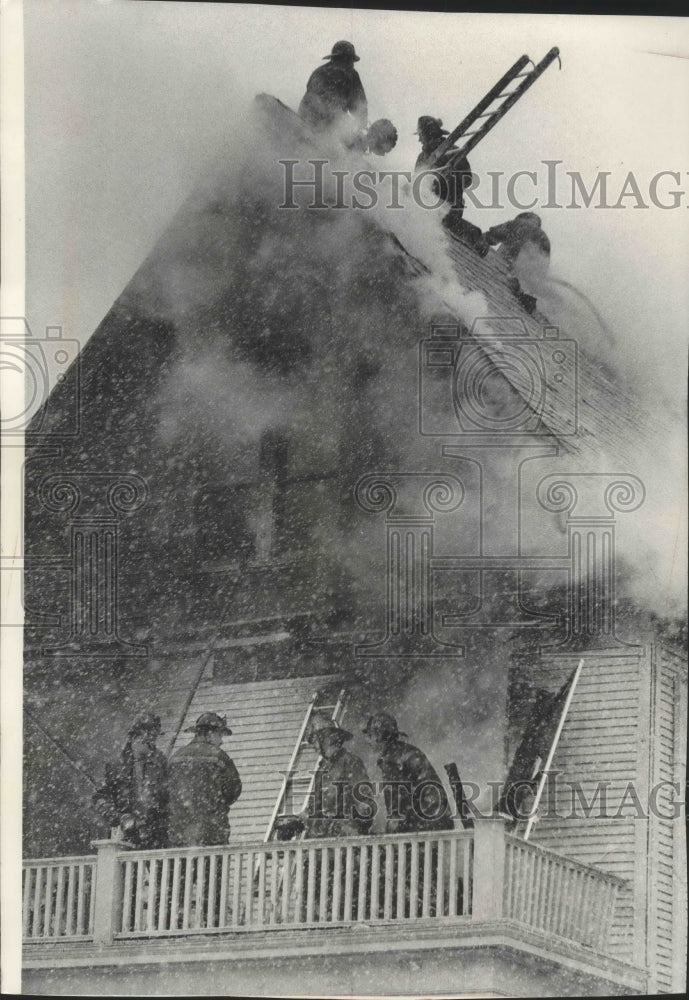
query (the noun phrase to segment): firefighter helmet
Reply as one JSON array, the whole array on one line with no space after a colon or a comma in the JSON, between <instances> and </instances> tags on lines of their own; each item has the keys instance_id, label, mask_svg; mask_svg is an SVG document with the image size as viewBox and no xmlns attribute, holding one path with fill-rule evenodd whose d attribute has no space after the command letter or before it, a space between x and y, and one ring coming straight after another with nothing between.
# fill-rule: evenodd
<instances>
[{"instance_id":1,"label":"firefighter helmet","mask_svg":"<svg viewBox=\"0 0 689 1000\"><path fill-rule=\"evenodd\" d=\"M321 58L326 59L350 59L354 62L359 61L360 57L356 55L354 45L348 41L338 41L333 46L330 54Z\"/></svg>"},{"instance_id":2,"label":"firefighter helmet","mask_svg":"<svg viewBox=\"0 0 689 1000\"><path fill-rule=\"evenodd\" d=\"M419 117L417 124L417 130L414 134L423 138L425 137L432 138L438 136L445 136L449 134L448 130L442 128L442 119L427 115Z\"/></svg>"},{"instance_id":3,"label":"firefighter helmet","mask_svg":"<svg viewBox=\"0 0 689 1000\"><path fill-rule=\"evenodd\" d=\"M186 729L185 732L199 732L211 730L214 731L219 731L226 735L231 735L232 731L227 725L226 717L222 717L213 712L204 712L198 718L193 726Z\"/></svg>"},{"instance_id":4,"label":"firefighter helmet","mask_svg":"<svg viewBox=\"0 0 689 1000\"><path fill-rule=\"evenodd\" d=\"M135 719L130 728L128 734L131 738L146 732L153 733L157 736L161 734L161 721L159 716L149 710L142 713Z\"/></svg>"},{"instance_id":5,"label":"firefighter helmet","mask_svg":"<svg viewBox=\"0 0 689 1000\"><path fill-rule=\"evenodd\" d=\"M381 712L370 716L363 731L364 735L370 735L385 738L397 738L408 734L399 731L396 719L390 714L386 712Z\"/></svg>"},{"instance_id":6,"label":"firefighter helmet","mask_svg":"<svg viewBox=\"0 0 689 1000\"><path fill-rule=\"evenodd\" d=\"M353 734L339 725L335 720L329 719L319 725L312 726L307 739L311 744L318 743L325 737L337 737L342 743L353 738Z\"/></svg>"}]
</instances>

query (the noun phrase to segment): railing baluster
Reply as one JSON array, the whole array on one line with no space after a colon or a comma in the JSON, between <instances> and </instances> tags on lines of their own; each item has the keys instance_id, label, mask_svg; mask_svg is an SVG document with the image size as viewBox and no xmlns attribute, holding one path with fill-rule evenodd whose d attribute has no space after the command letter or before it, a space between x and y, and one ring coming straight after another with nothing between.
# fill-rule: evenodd
<instances>
[{"instance_id":1,"label":"railing baluster","mask_svg":"<svg viewBox=\"0 0 689 1000\"><path fill-rule=\"evenodd\" d=\"M53 931L53 936L61 936L62 932L63 918L64 885L65 879L65 866L61 864L58 869Z\"/></svg>"},{"instance_id":2,"label":"railing baluster","mask_svg":"<svg viewBox=\"0 0 689 1000\"><path fill-rule=\"evenodd\" d=\"M540 929L545 929L544 922L544 914L549 892L550 868L550 858L545 854L542 859L541 872L541 877L539 885L539 889L534 917L534 926Z\"/></svg>"},{"instance_id":3,"label":"railing baluster","mask_svg":"<svg viewBox=\"0 0 689 1000\"><path fill-rule=\"evenodd\" d=\"M343 921L352 921L353 890L354 876L354 852L351 844L346 846L345 861L345 885L344 906Z\"/></svg>"},{"instance_id":4,"label":"railing baluster","mask_svg":"<svg viewBox=\"0 0 689 1000\"><path fill-rule=\"evenodd\" d=\"M445 840L440 836L437 843L436 885L436 889L434 915L437 917L444 915L445 911Z\"/></svg>"},{"instance_id":5,"label":"railing baluster","mask_svg":"<svg viewBox=\"0 0 689 1000\"><path fill-rule=\"evenodd\" d=\"M240 923L240 907L242 874L243 854L238 851L234 858L232 866L233 883L232 906L231 923L232 927L237 927Z\"/></svg>"},{"instance_id":6,"label":"railing baluster","mask_svg":"<svg viewBox=\"0 0 689 1000\"><path fill-rule=\"evenodd\" d=\"M179 925L179 901L180 877L183 859L178 855L174 857L173 864L172 890L171 897L170 920L170 929L177 929Z\"/></svg>"},{"instance_id":7,"label":"railing baluster","mask_svg":"<svg viewBox=\"0 0 689 1000\"><path fill-rule=\"evenodd\" d=\"M289 920L290 895L292 890L292 869L293 859L291 850L286 847L283 853L283 863L282 891L281 910L281 922L286 925Z\"/></svg>"},{"instance_id":8,"label":"railing baluster","mask_svg":"<svg viewBox=\"0 0 689 1000\"><path fill-rule=\"evenodd\" d=\"M448 896L448 916L458 916L458 852L460 844L459 838L451 837L449 841L449 873ZM462 842L463 847L465 842Z\"/></svg>"},{"instance_id":9,"label":"railing baluster","mask_svg":"<svg viewBox=\"0 0 689 1000\"><path fill-rule=\"evenodd\" d=\"M379 904L380 870L379 845L374 842L371 846L371 904L370 919L375 920L379 919Z\"/></svg>"},{"instance_id":10,"label":"railing baluster","mask_svg":"<svg viewBox=\"0 0 689 1000\"><path fill-rule=\"evenodd\" d=\"M567 890L565 894L566 904L566 908L564 930L564 936L571 937L574 932L574 928L576 917L574 901L578 899L579 883L579 870L568 866L566 870L567 874Z\"/></svg>"},{"instance_id":11,"label":"railing baluster","mask_svg":"<svg viewBox=\"0 0 689 1000\"><path fill-rule=\"evenodd\" d=\"M150 932L154 930L155 924L155 902L157 883L158 859L150 859L148 866L148 890L146 904L146 929Z\"/></svg>"},{"instance_id":12,"label":"railing baluster","mask_svg":"<svg viewBox=\"0 0 689 1000\"><path fill-rule=\"evenodd\" d=\"M225 927L227 924L227 905L228 885L231 857L229 853L223 853L221 862L219 907L217 927Z\"/></svg>"},{"instance_id":13,"label":"railing baluster","mask_svg":"<svg viewBox=\"0 0 689 1000\"><path fill-rule=\"evenodd\" d=\"M76 866L71 864L68 867L67 899L66 904L66 913L65 936L70 936L74 935L74 908L75 894Z\"/></svg>"},{"instance_id":14,"label":"railing baluster","mask_svg":"<svg viewBox=\"0 0 689 1000\"><path fill-rule=\"evenodd\" d=\"M44 914L42 936L46 937L50 936L50 923L52 904L52 890L53 872L54 870L52 866L46 866L46 876L44 896Z\"/></svg>"},{"instance_id":15,"label":"railing baluster","mask_svg":"<svg viewBox=\"0 0 689 1000\"><path fill-rule=\"evenodd\" d=\"M531 851L532 863L531 879L529 885L529 903L526 916L526 921L529 926L533 927L536 914L536 909L538 905L538 894L540 890L541 876L543 873L543 857L540 851Z\"/></svg>"},{"instance_id":16,"label":"railing baluster","mask_svg":"<svg viewBox=\"0 0 689 1000\"><path fill-rule=\"evenodd\" d=\"M295 909L293 923L299 924L303 922L302 914L304 873L304 850L301 846L296 849L295 868Z\"/></svg>"},{"instance_id":17,"label":"railing baluster","mask_svg":"<svg viewBox=\"0 0 689 1000\"><path fill-rule=\"evenodd\" d=\"M270 854L271 860L269 898L269 921L271 925L277 923L278 909L278 881L279 869L278 852L274 850Z\"/></svg>"},{"instance_id":18,"label":"railing baluster","mask_svg":"<svg viewBox=\"0 0 689 1000\"><path fill-rule=\"evenodd\" d=\"M268 853L264 851L259 855L258 874L258 897L257 922L260 927L264 922L264 918L266 891L266 868L268 861Z\"/></svg>"},{"instance_id":19,"label":"railing baluster","mask_svg":"<svg viewBox=\"0 0 689 1000\"><path fill-rule=\"evenodd\" d=\"M368 860L369 852L369 845L362 843L360 846L360 863L358 892L357 905L357 921L360 922L366 921L367 917L366 909L367 891Z\"/></svg>"},{"instance_id":20,"label":"railing baluster","mask_svg":"<svg viewBox=\"0 0 689 1000\"><path fill-rule=\"evenodd\" d=\"M31 891L33 887L34 872L34 868L26 866L23 870L23 879L24 877L23 892L22 923L22 935L25 940L29 935Z\"/></svg>"},{"instance_id":21,"label":"railing baluster","mask_svg":"<svg viewBox=\"0 0 689 1000\"><path fill-rule=\"evenodd\" d=\"M405 917L406 883L406 866L408 846L407 842L400 841L397 846L397 876L395 884L396 890L396 918L401 920Z\"/></svg>"},{"instance_id":22,"label":"railing baluster","mask_svg":"<svg viewBox=\"0 0 689 1000\"><path fill-rule=\"evenodd\" d=\"M513 916L514 884L515 880L514 861L514 848L512 843L507 842L505 850L505 881L504 904L504 917L511 919Z\"/></svg>"},{"instance_id":23,"label":"railing baluster","mask_svg":"<svg viewBox=\"0 0 689 1000\"><path fill-rule=\"evenodd\" d=\"M157 927L158 931L167 930L167 912L168 896L169 874L169 865L170 861L169 857L164 857L161 861L161 875Z\"/></svg>"},{"instance_id":24,"label":"railing baluster","mask_svg":"<svg viewBox=\"0 0 689 1000\"><path fill-rule=\"evenodd\" d=\"M306 918L307 923L313 922L314 918L314 906L315 884L315 860L316 852L314 847L309 847L307 856L308 860L307 881L307 895Z\"/></svg>"},{"instance_id":25,"label":"railing baluster","mask_svg":"<svg viewBox=\"0 0 689 1000\"><path fill-rule=\"evenodd\" d=\"M383 919L391 919L392 915L394 875L394 847L392 843L386 843L385 848L384 875L384 892L383 915Z\"/></svg>"},{"instance_id":26,"label":"railing baluster","mask_svg":"<svg viewBox=\"0 0 689 1000\"><path fill-rule=\"evenodd\" d=\"M474 841L472 837L469 841L463 841L463 880L462 915L470 915L472 911L472 903L474 887L473 884L473 855Z\"/></svg>"},{"instance_id":27,"label":"railing baluster","mask_svg":"<svg viewBox=\"0 0 689 1000\"><path fill-rule=\"evenodd\" d=\"M328 921L328 896L330 863L330 849L326 847L321 847L318 851L318 861L320 864L320 884L318 918L319 922Z\"/></svg>"},{"instance_id":28,"label":"railing baluster","mask_svg":"<svg viewBox=\"0 0 689 1000\"><path fill-rule=\"evenodd\" d=\"M424 849L423 882L422 912L421 916L424 918L430 916L431 886L432 868L432 853L431 844L428 840L423 842Z\"/></svg>"},{"instance_id":29,"label":"railing baluster","mask_svg":"<svg viewBox=\"0 0 689 1000\"><path fill-rule=\"evenodd\" d=\"M558 894L558 879L559 865L555 858L551 858L551 872L548 907L545 924L545 929L550 932L553 932L557 916Z\"/></svg>"},{"instance_id":30,"label":"railing baluster","mask_svg":"<svg viewBox=\"0 0 689 1000\"><path fill-rule=\"evenodd\" d=\"M206 927L216 927L217 925L215 914L215 907L217 892L217 855L214 853L209 856L208 886L206 915Z\"/></svg>"},{"instance_id":31,"label":"railing baluster","mask_svg":"<svg viewBox=\"0 0 689 1000\"><path fill-rule=\"evenodd\" d=\"M553 920L550 929L554 933L559 934L562 923L562 866L559 862L555 864L553 902Z\"/></svg>"},{"instance_id":32,"label":"railing baluster","mask_svg":"<svg viewBox=\"0 0 689 1000\"><path fill-rule=\"evenodd\" d=\"M34 902L32 928L32 937L39 937L41 906L41 895L43 879L43 866L36 866L36 872L34 890Z\"/></svg>"},{"instance_id":33,"label":"railing baluster","mask_svg":"<svg viewBox=\"0 0 689 1000\"><path fill-rule=\"evenodd\" d=\"M136 862L136 884L135 901L134 930L139 931L143 930L142 923L144 888L144 860L139 858Z\"/></svg>"},{"instance_id":34,"label":"railing baluster","mask_svg":"<svg viewBox=\"0 0 689 1000\"><path fill-rule=\"evenodd\" d=\"M251 926L253 922L253 877L255 852L251 850L247 852L244 876L246 881L245 892L245 901L244 922L246 926Z\"/></svg>"},{"instance_id":35,"label":"railing baluster","mask_svg":"<svg viewBox=\"0 0 689 1000\"><path fill-rule=\"evenodd\" d=\"M330 916L330 920L335 922L340 920L340 911L342 888L342 848L338 846L333 848L333 883L332 908Z\"/></svg>"},{"instance_id":36,"label":"railing baluster","mask_svg":"<svg viewBox=\"0 0 689 1000\"><path fill-rule=\"evenodd\" d=\"M183 897L183 903L181 929L190 929L191 913L191 902L193 879L193 855L187 854L184 858Z\"/></svg>"},{"instance_id":37,"label":"railing baluster","mask_svg":"<svg viewBox=\"0 0 689 1000\"><path fill-rule=\"evenodd\" d=\"M205 867L206 855L197 855L195 859L195 871L196 877L195 882L194 911L194 928L197 929L202 926L202 919L204 894L205 872Z\"/></svg>"},{"instance_id":38,"label":"railing baluster","mask_svg":"<svg viewBox=\"0 0 689 1000\"><path fill-rule=\"evenodd\" d=\"M416 918L418 910L419 872L419 841L415 839L411 844L411 866L410 881L409 900L410 918Z\"/></svg>"}]
</instances>

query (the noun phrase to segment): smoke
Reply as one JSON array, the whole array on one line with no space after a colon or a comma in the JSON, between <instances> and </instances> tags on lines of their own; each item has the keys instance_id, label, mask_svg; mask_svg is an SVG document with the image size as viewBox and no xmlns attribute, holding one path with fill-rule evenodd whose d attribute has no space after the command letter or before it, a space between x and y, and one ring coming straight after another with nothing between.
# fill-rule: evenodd
<instances>
[{"instance_id":1,"label":"smoke","mask_svg":"<svg viewBox=\"0 0 689 1000\"><path fill-rule=\"evenodd\" d=\"M440 214L416 206L408 186L400 186L401 210L378 205L369 211L338 208L332 170L353 171L367 164L332 138L325 138L316 155L287 111L255 106L241 125L244 149L225 156L186 205L126 294L129 306L172 322L178 342L156 400L160 446L195 460L202 451L208 480L229 483L236 479L248 444L256 448L266 431L283 431L293 444L287 475L296 480L307 475L322 485L289 488L293 514L312 547L309 565L315 595L323 591L333 566L356 595L355 627L369 635L381 635L386 610L385 519L356 509L353 488L363 474L385 470L398 473L447 472L465 481L466 496L457 519L437 523L437 545L449 555L477 552L480 518L476 464L442 457L437 442L418 433L419 342L438 318L471 324L490 310L484 294L466 288L449 253ZM581 389L591 426L615 431L599 439L592 432L524 477L534 497L538 478L548 472L630 472L644 479L649 497L639 514L622 516L617 537L626 591L644 607L664 613L681 600L681 585L668 567L681 549L667 540L677 535L675 478L659 474L681 456L672 428L652 425L653 401L616 362L621 348L586 300L534 267L522 276L525 288L538 295L540 308L579 346ZM463 778L484 782L501 774L507 670L513 649L506 630L459 631L466 648L464 659L367 665L359 709L392 708L407 729L432 748L436 765L459 758ZM494 551L514 543L513 523L503 523L504 498L516 490L514 451L506 458L495 448L486 460L483 519L492 532ZM329 208L306 210L314 192L306 187L294 189L295 209L286 209L284 159L298 160L300 168L315 155L328 160L323 198ZM544 514L534 503L536 523L520 540L523 552L542 552L548 535L547 555L566 553L565 522ZM446 599L450 611L476 601L475 580L454 576L457 591ZM490 599L514 604L509 578ZM449 386L431 405L439 409L453 406ZM623 469L617 445L637 427L640 436L627 442ZM622 413L620 400L637 411Z\"/></svg>"}]
</instances>

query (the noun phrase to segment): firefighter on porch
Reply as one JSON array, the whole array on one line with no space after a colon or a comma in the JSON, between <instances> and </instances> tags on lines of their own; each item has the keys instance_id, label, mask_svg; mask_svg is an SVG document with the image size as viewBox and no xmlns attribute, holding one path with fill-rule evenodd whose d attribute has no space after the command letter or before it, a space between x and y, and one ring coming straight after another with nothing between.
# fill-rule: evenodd
<instances>
[{"instance_id":1,"label":"firefighter on porch","mask_svg":"<svg viewBox=\"0 0 689 1000\"><path fill-rule=\"evenodd\" d=\"M355 836L368 833L373 817L373 809L360 802L356 792L364 783L372 789L368 774L361 758L346 749L344 744L353 738L353 734L340 726L335 721L329 720L312 728L309 739L322 757L315 775L312 801L301 816L305 829L305 838Z\"/></svg>"},{"instance_id":2,"label":"firefighter on porch","mask_svg":"<svg viewBox=\"0 0 689 1000\"><path fill-rule=\"evenodd\" d=\"M118 759L106 764L104 782L94 793L93 800L98 812L111 827L115 839L123 839L137 847L157 849L166 846L168 819L168 768L166 758L155 745L161 731L160 717L151 712L145 712L136 718L129 730L125 744Z\"/></svg>"},{"instance_id":3,"label":"firefighter on porch","mask_svg":"<svg viewBox=\"0 0 689 1000\"><path fill-rule=\"evenodd\" d=\"M233 734L223 718L213 712L205 712L199 716L195 724L185 731L195 733L192 741L175 752L169 763L170 815L169 840L171 846L210 846L227 844L230 832L228 809L241 796L242 782L233 761L222 748L223 737Z\"/></svg>"},{"instance_id":4,"label":"firefighter on porch","mask_svg":"<svg viewBox=\"0 0 689 1000\"><path fill-rule=\"evenodd\" d=\"M378 753L377 763L384 780L383 790L387 815L386 833L410 833L437 830L451 830L454 826L448 800L440 778L426 756L419 748L402 740L406 734L399 731L395 717L385 712L381 712L370 717L363 732L369 742Z\"/></svg>"}]
</instances>

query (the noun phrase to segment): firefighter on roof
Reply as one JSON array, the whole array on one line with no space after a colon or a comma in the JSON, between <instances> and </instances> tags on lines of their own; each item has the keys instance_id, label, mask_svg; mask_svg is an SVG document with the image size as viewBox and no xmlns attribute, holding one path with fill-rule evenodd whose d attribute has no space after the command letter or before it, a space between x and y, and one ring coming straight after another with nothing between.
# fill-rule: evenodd
<instances>
[{"instance_id":1,"label":"firefighter on roof","mask_svg":"<svg viewBox=\"0 0 689 1000\"><path fill-rule=\"evenodd\" d=\"M453 829L453 822L446 793L437 773L426 756L419 748L402 740L406 734L400 732L395 718L384 711L370 717L363 731L369 742L379 754L377 762L384 780L383 791L388 819L386 833L405 833Z\"/></svg>"},{"instance_id":2,"label":"firefighter on roof","mask_svg":"<svg viewBox=\"0 0 689 1000\"><path fill-rule=\"evenodd\" d=\"M314 71L308 80L306 92L299 106L299 115L317 129L330 129L340 121L345 121L348 115L352 116L360 130L366 130L368 119L367 99L359 75L353 66L359 59L351 42L345 41L337 41L330 54L324 57L328 62Z\"/></svg>"},{"instance_id":3,"label":"firefighter on roof","mask_svg":"<svg viewBox=\"0 0 689 1000\"><path fill-rule=\"evenodd\" d=\"M551 248L549 239L541 227L541 218L533 212L522 212L512 220L490 228L485 235L489 244L494 246L500 244L500 251L509 264L514 264L521 251L525 249L531 249L549 261Z\"/></svg>"},{"instance_id":4,"label":"firefighter on roof","mask_svg":"<svg viewBox=\"0 0 689 1000\"><path fill-rule=\"evenodd\" d=\"M442 126L442 120L428 115L418 118L416 134L419 138L422 148L415 165L415 174L428 169L436 172L433 182L433 192L440 199L450 205L450 210L443 220L444 224L450 229L462 219L464 207L464 190L471 182L472 174L469 162L465 156L458 156L456 147L450 147L434 163L431 156L449 133Z\"/></svg>"},{"instance_id":5,"label":"firefighter on roof","mask_svg":"<svg viewBox=\"0 0 689 1000\"><path fill-rule=\"evenodd\" d=\"M138 847L155 849L166 846L168 817L168 771L166 758L155 745L161 731L160 717L151 712L144 712L135 720L129 730L125 744L118 760L106 764L105 781L93 796L94 804L105 821L113 828L117 828L115 835Z\"/></svg>"},{"instance_id":6,"label":"firefighter on roof","mask_svg":"<svg viewBox=\"0 0 689 1000\"><path fill-rule=\"evenodd\" d=\"M549 267L551 245L548 237L541 227L541 218L534 212L522 212L513 219L490 228L485 235L486 242L492 246L498 245L498 251L507 263L510 271L510 286L515 296L528 313L534 313L537 302L535 297L522 290L520 277L532 282L540 282L546 277Z\"/></svg>"},{"instance_id":7,"label":"firefighter on roof","mask_svg":"<svg viewBox=\"0 0 689 1000\"><path fill-rule=\"evenodd\" d=\"M221 746L224 736L232 733L224 719L212 712L205 712L199 716L194 726L185 731L195 733L192 741L175 752L170 761L170 817L169 838L171 846L209 846L227 844L230 830L228 816L229 807L241 796L242 783L234 763Z\"/></svg>"}]
</instances>

